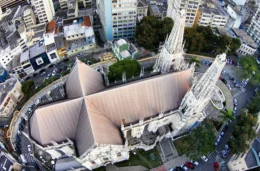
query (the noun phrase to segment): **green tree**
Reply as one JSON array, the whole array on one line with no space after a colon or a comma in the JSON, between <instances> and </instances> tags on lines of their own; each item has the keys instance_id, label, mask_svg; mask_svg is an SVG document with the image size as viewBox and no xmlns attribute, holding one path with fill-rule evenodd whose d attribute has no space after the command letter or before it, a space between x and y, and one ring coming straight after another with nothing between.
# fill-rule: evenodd
<instances>
[{"instance_id":1,"label":"green tree","mask_svg":"<svg viewBox=\"0 0 260 171\"><path fill-rule=\"evenodd\" d=\"M213 126L210 122L206 120L199 126L191 132L189 136L187 136L186 141L188 141L190 145L190 148L187 154L188 157L195 160L196 159L213 151L214 149L214 142L216 137L215 135L215 131Z\"/></svg>"},{"instance_id":2,"label":"green tree","mask_svg":"<svg viewBox=\"0 0 260 171\"><path fill-rule=\"evenodd\" d=\"M188 62L189 64L196 63L196 65L195 66L199 68L201 63L198 58L199 57L190 57L189 59L188 57Z\"/></svg>"},{"instance_id":3,"label":"green tree","mask_svg":"<svg viewBox=\"0 0 260 171\"><path fill-rule=\"evenodd\" d=\"M235 118L233 115L233 110L229 109L230 110L224 109L226 110L222 110L220 111L222 115L219 117L221 117L223 122L230 121L230 120L234 120Z\"/></svg>"},{"instance_id":4,"label":"green tree","mask_svg":"<svg viewBox=\"0 0 260 171\"><path fill-rule=\"evenodd\" d=\"M246 152L249 148L248 142L252 140L256 137L257 133L256 135L255 127L257 123L257 119L254 115L250 114L245 111L242 112L242 113L238 115L235 123L233 128L234 128L233 134L232 134L234 138L231 140L229 142L230 147L232 152L236 154L238 154Z\"/></svg>"},{"instance_id":5,"label":"green tree","mask_svg":"<svg viewBox=\"0 0 260 171\"><path fill-rule=\"evenodd\" d=\"M258 94L256 94L252 99L249 104L249 105L248 109L250 113L255 114L257 114L260 110L260 104L259 106L260 100L260 95Z\"/></svg>"},{"instance_id":6,"label":"green tree","mask_svg":"<svg viewBox=\"0 0 260 171\"><path fill-rule=\"evenodd\" d=\"M250 82L254 85L258 85L260 82L260 72L259 67L255 58L256 57L250 56L246 56L244 57L239 59L239 63L241 64L242 68L240 71L240 74L243 79L249 79L250 77Z\"/></svg>"},{"instance_id":7,"label":"green tree","mask_svg":"<svg viewBox=\"0 0 260 171\"><path fill-rule=\"evenodd\" d=\"M165 41L167 34L169 34L173 26L173 22L171 18L167 18L167 17L162 20L160 20L155 17L152 16L148 16L143 18L136 28L136 33L135 38L137 42L140 46L142 46L147 49L154 50L158 48L159 47L159 43Z\"/></svg>"},{"instance_id":8,"label":"green tree","mask_svg":"<svg viewBox=\"0 0 260 171\"><path fill-rule=\"evenodd\" d=\"M35 84L34 84L33 80L26 80L28 81L24 81L22 84L22 91L27 98L32 92L33 92L35 88Z\"/></svg>"},{"instance_id":9,"label":"green tree","mask_svg":"<svg viewBox=\"0 0 260 171\"><path fill-rule=\"evenodd\" d=\"M109 67L109 73L108 75L109 81L122 80L122 76L125 71L126 77L127 79L132 77L133 76L137 76L139 75L141 70L141 65L137 62L139 61L133 60L123 60L119 61Z\"/></svg>"}]
</instances>

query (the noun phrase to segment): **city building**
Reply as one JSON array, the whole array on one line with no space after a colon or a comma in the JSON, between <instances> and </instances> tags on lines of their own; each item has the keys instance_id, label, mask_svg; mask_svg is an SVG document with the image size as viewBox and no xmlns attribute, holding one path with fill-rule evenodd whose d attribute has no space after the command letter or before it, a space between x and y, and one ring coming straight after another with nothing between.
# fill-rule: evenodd
<instances>
[{"instance_id":1,"label":"city building","mask_svg":"<svg viewBox=\"0 0 260 171\"><path fill-rule=\"evenodd\" d=\"M40 23L42 24L38 24L31 27L26 30L26 32L27 42L26 42L28 47L30 47L34 45L38 42L43 38L43 35L45 31L46 25L45 23Z\"/></svg>"},{"instance_id":2,"label":"city building","mask_svg":"<svg viewBox=\"0 0 260 171\"><path fill-rule=\"evenodd\" d=\"M259 6L253 17L249 26L247 30L247 33L254 39L256 43L260 44L260 6Z\"/></svg>"},{"instance_id":3,"label":"city building","mask_svg":"<svg viewBox=\"0 0 260 171\"><path fill-rule=\"evenodd\" d=\"M73 0L73 1L77 2L77 6L81 8L91 8L92 6L92 0ZM59 0L60 8L63 9L68 9L68 2L72 0L60 0Z\"/></svg>"},{"instance_id":4,"label":"city building","mask_svg":"<svg viewBox=\"0 0 260 171\"><path fill-rule=\"evenodd\" d=\"M97 12L99 16L104 30L106 40L111 40L123 38L125 39L129 38L133 38L135 34L136 25L137 9L137 0L109 0L105 1L99 1L97 5Z\"/></svg>"},{"instance_id":5,"label":"city building","mask_svg":"<svg viewBox=\"0 0 260 171\"><path fill-rule=\"evenodd\" d=\"M56 21L53 20L48 23L47 23L44 35L43 34L44 46L45 46L48 57L51 63L57 62L59 59L58 52L57 54L57 49L55 43L55 35L58 34L59 30L59 28L56 24Z\"/></svg>"},{"instance_id":6,"label":"city building","mask_svg":"<svg viewBox=\"0 0 260 171\"><path fill-rule=\"evenodd\" d=\"M14 64L12 71L10 72L9 73L12 78L15 78L20 79L26 76L34 73L35 71L30 62L29 57L29 51L24 51L26 52L21 53L20 57L18 58L19 62L18 60L15 66Z\"/></svg>"},{"instance_id":7,"label":"city building","mask_svg":"<svg viewBox=\"0 0 260 171\"><path fill-rule=\"evenodd\" d=\"M230 25L232 29L233 28L239 28L242 22L242 20L243 16L234 9L234 7L229 4L227 6L227 12L231 18L231 20L232 20Z\"/></svg>"},{"instance_id":8,"label":"city building","mask_svg":"<svg viewBox=\"0 0 260 171\"><path fill-rule=\"evenodd\" d=\"M67 52L66 49L64 36L62 32L61 33L57 35L54 37L56 49L57 49L57 53L60 58L67 56Z\"/></svg>"},{"instance_id":9,"label":"city building","mask_svg":"<svg viewBox=\"0 0 260 171\"><path fill-rule=\"evenodd\" d=\"M78 17L78 4L76 0L68 0L67 5L67 9L68 9L67 13L67 17L69 18L73 18Z\"/></svg>"},{"instance_id":10,"label":"city building","mask_svg":"<svg viewBox=\"0 0 260 171\"><path fill-rule=\"evenodd\" d=\"M11 78L2 83L0 83L0 117L11 117L15 108L20 100L23 98L23 94L21 88L21 84L17 79Z\"/></svg>"},{"instance_id":11,"label":"city building","mask_svg":"<svg viewBox=\"0 0 260 171\"><path fill-rule=\"evenodd\" d=\"M115 41L112 47L112 50L115 56L118 60L129 59L135 59L139 57L140 55L140 53L135 48L131 48L132 44L128 43L127 41L123 39L119 39L118 41Z\"/></svg>"},{"instance_id":12,"label":"city building","mask_svg":"<svg viewBox=\"0 0 260 171\"><path fill-rule=\"evenodd\" d=\"M32 66L34 70L35 71L36 71L49 64L50 64L50 61L48 55L47 55L45 47L42 41L41 41L36 44L37 45L32 46L29 50L29 59L30 63Z\"/></svg>"},{"instance_id":13,"label":"city building","mask_svg":"<svg viewBox=\"0 0 260 171\"><path fill-rule=\"evenodd\" d=\"M34 8L34 12L35 12L39 20L39 24L40 23L50 22L53 18L54 15L55 17L55 13L53 4L52 0L31 0L31 3Z\"/></svg>"},{"instance_id":14,"label":"city building","mask_svg":"<svg viewBox=\"0 0 260 171\"><path fill-rule=\"evenodd\" d=\"M15 57L20 55L23 52L27 50L28 50L28 48L26 44L19 34L18 31L11 32L8 36L2 31L0 31L0 38L1 42L0 49L0 63L2 66L4 68L9 71L10 69L8 66L8 65Z\"/></svg>"},{"instance_id":15,"label":"city building","mask_svg":"<svg viewBox=\"0 0 260 171\"><path fill-rule=\"evenodd\" d=\"M149 11L151 16L154 16L160 19L164 19L162 18L166 17L167 9L167 3L162 0L152 0L154 1L150 1L149 7Z\"/></svg>"},{"instance_id":16,"label":"city building","mask_svg":"<svg viewBox=\"0 0 260 171\"><path fill-rule=\"evenodd\" d=\"M167 13L167 17L172 17L173 19L174 21L174 17L172 16L176 16L175 15L171 13L173 13L175 12L174 9L176 5L181 9L185 9L186 13L186 20L185 24L187 27L191 27L195 23L198 9L199 9L199 5L201 4L201 0L182 0L181 3L182 4L176 4L175 0L168 0L168 6Z\"/></svg>"},{"instance_id":17,"label":"city building","mask_svg":"<svg viewBox=\"0 0 260 171\"><path fill-rule=\"evenodd\" d=\"M141 19L145 16L147 16L148 10L148 5L147 0L138 0L137 9L137 20L140 21L141 21Z\"/></svg>"},{"instance_id":18,"label":"city building","mask_svg":"<svg viewBox=\"0 0 260 171\"><path fill-rule=\"evenodd\" d=\"M67 55L70 56L76 54L85 52L90 49L92 49L97 46L96 45L95 37L93 28L91 24L91 20L89 16L85 16L83 17L73 18L65 20L63 20L63 29L64 37L66 40L66 47Z\"/></svg>"},{"instance_id":19,"label":"city building","mask_svg":"<svg viewBox=\"0 0 260 171\"><path fill-rule=\"evenodd\" d=\"M29 28L35 25L36 23L36 19L33 11L31 7L27 6L27 7L24 11L23 16L23 20L26 27L27 28Z\"/></svg>"},{"instance_id":20,"label":"city building","mask_svg":"<svg viewBox=\"0 0 260 171\"><path fill-rule=\"evenodd\" d=\"M230 17L218 10L218 8L216 8L215 4L211 3L212 4L207 3L207 5L201 6L199 9L200 12L199 13L200 15L199 16L198 25L204 26L219 27L223 26L224 27L228 21L229 18Z\"/></svg>"},{"instance_id":21,"label":"city building","mask_svg":"<svg viewBox=\"0 0 260 171\"><path fill-rule=\"evenodd\" d=\"M12 171L10 170L17 171L21 171L22 169L22 165L17 162L16 159L13 158L12 155L8 154L10 153L5 152L5 150L1 149L0 156L0 169L4 171L8 170L9 171L9 170Z\"/></svg>"},{"instance_id":22,"label":"city building","mask_svg":"<svg viewBox=\"0 0 260 171\"><path fill-rule=\"evenodd\" d=\"M238 48L237 53L239 56L254 55L258 47L258 44L256 43L255 42L245 31L241 29L236 29L234 28L232 29L236 37L240 39L241 41L241 45L239 49Z\"/></svg>"},{"instance_id":23,"label":"city building","mask_svg":"<svg viewBox=\"0 0 260 171\"><path fill-rule=\"evenodd\" d=\"M6 9L11 8L12 8L16 7L20 5L24 5L28 4L29 1L27 0L1 0L0 2L0 6L1 10L6 11Z\"/></svg>"}]
</instances>

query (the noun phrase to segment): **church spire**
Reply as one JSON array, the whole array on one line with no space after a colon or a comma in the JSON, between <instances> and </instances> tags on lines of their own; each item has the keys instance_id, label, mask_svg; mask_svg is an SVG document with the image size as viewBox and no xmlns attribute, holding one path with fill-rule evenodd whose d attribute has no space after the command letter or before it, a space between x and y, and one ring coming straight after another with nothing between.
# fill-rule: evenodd
<instances>
[{"instance_id":1,"label":"church spire","mask_svg":"<svg viewBox=\"0 0 260 171\"><path fill-rule=\"evenodd\" d=\"M219 55L218 55L212 64L199 80L199 81L192 85L191 89L186 94L183 99L179 109L183 112L183 118L187 118L195 114L197 114L202 113L202 112L208 103L211 98L213 93L214 93L215 87L215 86L222 71L226 63L226 54L224 53Z\"/></svg>"},{"instance_id":2,"label":"church spire","mask_svg":"<svg viewBox=\"0 0 260 171\"><path fill-rule=\"evenodd\" d=\"M178 11L177 15L176 13L175 21L174 25L168 38L167 37L165 43L163 46L160 53L154 66L154 72L163 72L161 73L167 72L172 68L175 70L180 70L184 64L183 51L183 39L185 24L185 20L186 16L185 14L185 10L183 10L179 11L178 9L174 9Z\"/></svg>"}]
</instances>

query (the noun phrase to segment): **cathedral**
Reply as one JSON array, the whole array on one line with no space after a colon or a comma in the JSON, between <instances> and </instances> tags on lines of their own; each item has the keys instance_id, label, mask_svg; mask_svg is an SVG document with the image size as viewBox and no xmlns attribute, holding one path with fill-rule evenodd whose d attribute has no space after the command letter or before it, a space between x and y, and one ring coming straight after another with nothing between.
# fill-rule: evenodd
<instances>
[{"instance_id":1,"label":"cathedral","mask_svg":"<svg viewBox=\"0 0 260 171\"><path fill-rule=\"evenodd\" d=\"M226 62L226 54L222 54L218 55L212 64L199 80L195 81L194 76L195 65L186 63L183 54L183 49L184 45L183 38L185 23L185 11L176 10L174 14L175 18L175 23L170 34L166 39L164 44L161 49L154 67L153 72L158 74L153 74L149 77L110 87L105 84L102 74L94 70L77 59L65 83L66 96L65 100L42 106L36 109L30 120L30 139L37 147L45 151L55 158L59 161L65 158L72 158L86 168L90 170L112 163L128 160L130 151L137 149L151 150L156 144L164 138L170 138L173 140L179 135L192 128L193 125L202 121L207 117L204 110L211 99L214 92L216 83Z\"/></svg>"}]
</instances>

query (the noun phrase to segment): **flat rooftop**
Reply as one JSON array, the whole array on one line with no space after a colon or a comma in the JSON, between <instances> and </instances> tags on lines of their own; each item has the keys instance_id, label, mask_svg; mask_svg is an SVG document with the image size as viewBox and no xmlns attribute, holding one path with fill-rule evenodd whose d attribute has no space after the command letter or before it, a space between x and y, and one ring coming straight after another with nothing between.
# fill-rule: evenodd
<instances>
[{"instance_id":1,"label":"flat rooftop","mask_svg":"<svg viewBox=\"0 0 260 171\"><path fill-rule=\"evenodd\" d=\"M45 48L46 47L42 45L44 44L40 45L40 42L38 43L29 49L29 58L32 58L36 56L45 52L46 52Z\"/></svg>"},{"instance_id":2,"label":"flat rooftop","mask_svg":"<svg viewBox=\"0 0 260 171\"><path fill-rule=\"evenodd\" d=\"M17 81L17 80L12 78L7 80L3 83L0 83L0 103L2 103L6 96L9 92L10 91L12 90L14 86Z\"/></svg>"},{"instance_id":3,"label":"flat rooftop","mask_svg":"<svg viewBox=\"0 0 260 171\"><path fill-rule=\"evenodd\" d=\"M258 44L256 43L255 42L251 37L251 36L248 35L244 30L240 29L232 28L232 29L236 36L240 38L242 42L250 46L251 47L256 49L257 47L258 49Z\"/></svg>"},{"instance_id":4,"label":"flat rooftop","mask_svg":"<svg viewBox=\"0 0 260 171\"><path fill-rule=\"evenodd\" d=\"M216 8L210 8L204 5L205 6L201 6L200 9L201 12L204 13L212 14L219 15L227 16L228 17L226 14Z\"/></svg>"}]
</instances>

